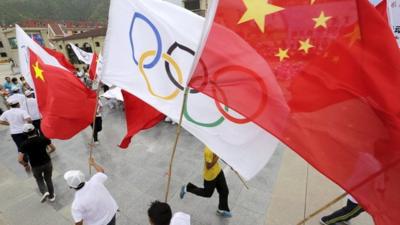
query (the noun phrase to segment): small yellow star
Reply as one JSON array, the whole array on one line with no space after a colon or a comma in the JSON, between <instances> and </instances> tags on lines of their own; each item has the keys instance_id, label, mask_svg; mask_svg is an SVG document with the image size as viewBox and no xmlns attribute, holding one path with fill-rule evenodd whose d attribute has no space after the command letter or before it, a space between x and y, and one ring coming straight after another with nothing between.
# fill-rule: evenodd
<instances>
[{"instance_id":1,"label":"small yellow star","mask_svg":"<svg viewBox=\"0 0 400 225\"><path fill-rule=\"evenodd\" d=\"M276 55L275 53L275 56L279 57L279 60L282 61L286 58L289 58L288 51L290 49L286 49L284 50L280 48L279 47L279 51Z\"/></svg>"},{"instance_id":2,"label":"small yellow star","mask_svg":"<svg viewBox=\"0 0 400 225\"><path fill-rule=\"evenodd\" d=\"M358 24L354 27L353 31L349 33L344 36L345 37L350 39L349 46L351 46L357 41L361 40L361 34L359 24Z\"/></svg>"},{"instance_id":3,"label":"small yellow star","mask_svg":"<svg viewBox=\"0 0 400 225\"><path fill-rule=\"evenodd\" d=\"M238 23L239 24L253 20L255 21L262 33L265 29L265 18L267 15L275 13L279 11L284 10L284 8L270 4L269 5L268 0L242 0L244 3L247 9L246 11L241 18Z\"/></svg>"},{"instance_id":4,"label":"small yellow star","mask_svg":"<svg viewBox=\"0 0 400 225\"><path fill-rule=\"evenodd\" d=\"M37 61L34 65L32 65L34 69L35 73L35 78L44 81L43 70L40 69L39 64Z\"/></svg>"},{"instance_id":5,"label":"small yellow star","mask_svg":"<svg viewBox=\"0 0 400 225\"><path fill-rule=\"evenodd\" d=\"M321 11L320 16L316 18L313 18L314 22L315 20L315 24L314 28L317 28L321 26L322 27L327 28L327 24L326 24L328 20L332 18L333 17L327 16L326 17L323 11Z\"/></svg>"},{"instance_id":6,"label":"small yellow star","mask_svg":"<svg viewBox=\"0 0 400 225\"><path fill-rule=\"evenodd\" d=\"M307 54L309 50L309 49L315 47L310 43L310 39L309 38L304 41L299 40L300 46L298 50L300 51L302 50Z\"/></svg>"}]
</instances>

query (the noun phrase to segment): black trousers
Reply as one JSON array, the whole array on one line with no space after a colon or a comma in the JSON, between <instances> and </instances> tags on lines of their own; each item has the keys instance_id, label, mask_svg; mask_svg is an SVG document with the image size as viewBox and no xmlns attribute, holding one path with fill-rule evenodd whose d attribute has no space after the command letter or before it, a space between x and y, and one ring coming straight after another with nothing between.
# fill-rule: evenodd
<instances>
[{"instance_id":1,"label":"black trousers","mask_svg":"<svg viewBox=\"0 0 400 225\"><path fill-rule=\"evenodd\" d=\"M51 161L45 164L40 166L34 167L32 167L32 171L33 175L34 176L37 183L39 189L42 194L44 194L47 190L50 194L51 199L54 195L54 189L52 179L52 170L53 170Z\"/></svg>"},{"instance_id":2,"label":"black trousers","mask_svg":"<svg viewBox=\"0 0 400 225\"><path fill-rule=\"evenodd\" d=\"M209 198L213 195L214 190L216 189L219 194L219 204L218 209L228 211L230 211L228 204L228 199L229 191L223 171L221 169L221 171L217 177L213 180L212 181L208 181L204 180L204 188L200 188L191 183L188 183L186 187L188 192L192 193L196 195L204 197Z\"/></svg>"},{"instance_id":3,"label":"black trousers","mask_svg":"<svg viewBox=\"0 0 400 225\"><path fill-rule=\"evenodd\" d=\"M102 129L102 117L96 117L95 120L95 127L93 128L93 125L92 123L91 126L93 130L94 128L93 137L94 141L98 141L98 131L99 133Z\"/></svg>"},{"instance_id":4,"label":"black trousers","mask_svg":"<svg viewBox=\"0 0 400 225\"><path fill-rule=\"evenodd\" d=\"M347 200L347 202L346 206L338 210L327 216L322 217L321 219L328 225L333 225L337 223L351 220L351 219L356 217L361 214L364 210L362 207L357 204L349 200Z\"/></svg>"}]
</instances>

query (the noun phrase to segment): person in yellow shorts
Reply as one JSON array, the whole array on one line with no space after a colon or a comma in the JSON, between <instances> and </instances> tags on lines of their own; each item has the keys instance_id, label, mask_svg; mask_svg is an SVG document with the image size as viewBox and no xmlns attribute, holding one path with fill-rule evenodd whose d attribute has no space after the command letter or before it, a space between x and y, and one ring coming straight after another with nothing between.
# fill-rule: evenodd
<instances>
[{"instance_id":1,"label":"person in yellow shorts","mask_svg":"<svg viewBox=\"0 0 400 225\"><path fill-rule=\"evenodd\" d=\"M189 182L187 185L182 186L180 194L180 198L183 199L184 195L188 192L192 193L196 195L208 198L210 198L213 194L214 191L216 188L219 195L219 204L217 212L217 215L224 217L232 217L228 204L228 197L229 191L224 174L219 163L218 164L219 157L215 154L207 147L205 147L204 152L204 161L205 159L203 176L204 180L204 188L197 187L197 186Z\"/></svg>"}]
</instances>

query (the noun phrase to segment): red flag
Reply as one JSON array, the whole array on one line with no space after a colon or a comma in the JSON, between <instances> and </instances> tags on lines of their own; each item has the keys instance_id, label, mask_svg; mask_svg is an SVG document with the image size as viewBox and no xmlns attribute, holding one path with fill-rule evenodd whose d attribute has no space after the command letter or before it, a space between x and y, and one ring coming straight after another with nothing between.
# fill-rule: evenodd
<instances>
[{"instance_id":1,"label":"red flag","mask_svg":"<svg viewBox=\"0 0 400 225\"><path fill-rule=\"evenodd\" d=\"M79 79L72 75L72 73L60 68L44 64L44 63L34 52L30 51L30 67L33 81L35 85L35 89L40 113L42 114L41 128L46 137L60 139L69 139L86 127L92 122L93 118L96 101L96 93L85 87Z\"/></svg>"},{"instance_id":2,"label":"red flag","mask_svg":"<svg viewBox=\"0 0 400 225\"><path fill-rule=\"evenodd\" d=\"M217 100L216 107L226 119L242 124L252 121L284 142L322 173L352 194L373 217L377 225L389 225L400 224L400 144L400 54L392 33L384 20L367 0L300 0L296 1L276 0L272 1L260 0L220 0L212 27L198 67L189 85ZM241 114L241 117L224 110L220 103ZM289 107L289 113L284 115L285 107Z\"/></svg>"},{"instance_id":3,"label":"red flag","mask_svg":"<svg viewBox=\"0 0 400 225\"><path fill-rule=\"evenodd\" d=\"M119 146L125 150L129 145L133 136L141 130L148 129L154 126L164 119L165 117L164 115L140 99L133 95L123 90L122 91L124 101L126 118L127 126L127 133Z\"/></svg>"},{"instance_id":4,"label":"red flag","mask_svg":"<svg viewBox=\"0 0 400 225\"><path fill-rule=\"evenodd\" d=\"M96 78L97 67L98 61L98 55L95 53L93 53L93 55L89 70L89 77L91 80L95 80Z\"/></svg>"},{"instance_id":5,"label":"red flag","mask_svg":"<svg viewBox=\"0 0 400 225\"><path fill-rule=\"evenodd\" d=\"M70 71L74 73L75 72L75 68L67 59L63 54L55 50L48 48L44 47L45 51L57 59L60 64L64 67Z\"/></svg>"},{"instance_id":6,"label":"red flag","mask_svg":"<svg viewBox=\"0 0 400 225\"><path fill-rule=\"evenodd\" d=\"M376 8L378 11L383 17L385 21L388 21L387 8L387 2L386 0L382 0L376 7Z\"/></svg>"}]
</instances>

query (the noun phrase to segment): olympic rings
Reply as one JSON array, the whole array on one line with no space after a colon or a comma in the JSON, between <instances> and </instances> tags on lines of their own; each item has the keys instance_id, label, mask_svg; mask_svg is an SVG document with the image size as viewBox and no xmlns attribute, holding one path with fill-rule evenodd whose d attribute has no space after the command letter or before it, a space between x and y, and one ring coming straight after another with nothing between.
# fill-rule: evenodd
<instances>
[{"instance_id":1,"label":"olympic rings","mask_svg":"<svg viewBox=\"0 0 400 225\"><path fill-rule=\"evenodd\" d=\"M200 64L202 67L204 71L204 80L199 88L200 89L190 89L190 93L194 94L204 89L207 84L208 78L208 73L207 68L203 60L201 59L199 60ZM191 49L183 45L176 42L175 43L171 45L167 52L168 55L172 55L173 52L178 48L182 50L187 52L193 56L195 56L195 52ZM170 70L169 62L165 61L165 68L168 76L171 82L178 88L183 91L184 91L184 87L178 82L175 79Z\"/></svg>"},{"instance_id":2,"label":"olympic rings","mask_svg":"<svg viewBox=\"0 0 400 225\"><path fill-rule=\"evenodd\" d=\"M143 54L140 59L139 62L138 66L140 71L142 75L145 80L147 87L151 95L152 95L159 98L167 100L171 100L173 99L179 94L180 90L178 88L169 95L165 96L161 96L157 94L155 94L149 81L144 70L143 64L146 58L152 56L156 55L156 51L152 50L151 50L144 53ZM173 58L168 55L164 53L163 52L162 56L165 61L169 62L173 66L177 73L178 79L179 82L183 82L183 77L182 72L178 65L173 59Z\"/></svg>"},{"instance_id":3,"label":"olympic rings","mask_svg":"<svg viewBox=\"0 0 400 225\"><path fill-rule=\"evenodd\" d=\"M138 62L135 56L135 51L133 42L132 37L133 33L133 27L135 23L136 19L140 19L147 23L153 31L156 37L157 41L157 52L155 58L149 63L144 65L144 68L148 69L152 68L157 64L161 57L162 52L162 45L161 36L159 32L153 23L146 17L142 14L137 12L136 11L132 19L129 35L130 35L130 41L132 53L132 57L136 65L138 65Z\"/></svg>"},{"instance_id":4,"label":"olympic rings","mask_svg":"<svg viewBox=\"0 0 400 225\"><path fill-rule=\"evenodd\" d=\"M185 119L190 122L199 126L211 128L221 125L226 119L234 123L243 124L253 121L263 112L267 103L267 88L263 80L253 71L247 68L237 65L226 66L217 70L213 77L209 78L208 70L206 65L202 59L198 60L204 72L204 76L195 77L192 81L196 79L203 79L203 80L199 88L189 88L185 89L182 85L184 80L182 71L178 64L172 57L173 52L178 49L188 53L193 56L195 56L195 51L175 41L168 49L166 53L163 53L163 47L160 33L154 24L146 17L142 14L136 12L134 13L130 27L129 36L131 47L133 61L138 67L141 74L145 81L148 91L152 96L166 100L172 100L176 98L181 91L185 91L185 94L195 94L202 91L210 84L213 99L218 110L222 115L221 117L214 121L209 123L201 122L194 120L190 115L188 111L187 102L188 98L184 103L184 107L183 111ZM240 72L248 75L251 79L256 81L262 94L260 103L254 113L242 119L233 117L229 113L228 102L228 98L221 88L217 86L218 82L217 80L222 76L232 74L232 72ZM156 37L157 45L157 50L149 50L143 53L137 61L135 55L135 49L133 41L133 28L137 19L139 19L146 23L151 29ZM161 58L165 61L165 70L169 79L176 88L173 92L165 96L160 95L155 93L146 74L145 69L150 69L156 66L159 62ZM177 76L177 80L171 71L171 64L175 71ZM149 63L145 64L144 62L149 57L154 57ZM222 101L218 100L221 96ZM222 102L225 106L221 106Z\"/></svg>"},{"instance_id":5,"label":"olympic rings","mask_svg":"<svg viewBox=\"0 0 400 225\"><path fill-rule=\"evenodd\" d=\"M236 65L232 66L227 66L217 70L213 78L212 83L214 84L212 87L212 91L214 96L217 96L216 94L217 90L216 81L220 76L227 73L227 72L234 71L239 71L245 73L246 73L256 80L258 84L261 89L261 93L267 93L267 88L266 86L259 76L253 71L247 68L241 66L237 66ZM262 98L260 103L255 113L248 117L243 119L239 119L232 116L223 110L218 101L217 98L218 97L214 98L217 107L220 113L227 119L235 123L242 124L244 124L250 122L254 120L261 114L265 107L267 102L267 94L262 94ZM221 91L220 92L226 105L229 105L226 99L226 98L225 94Z\"/></svg>"}]
</instances>

